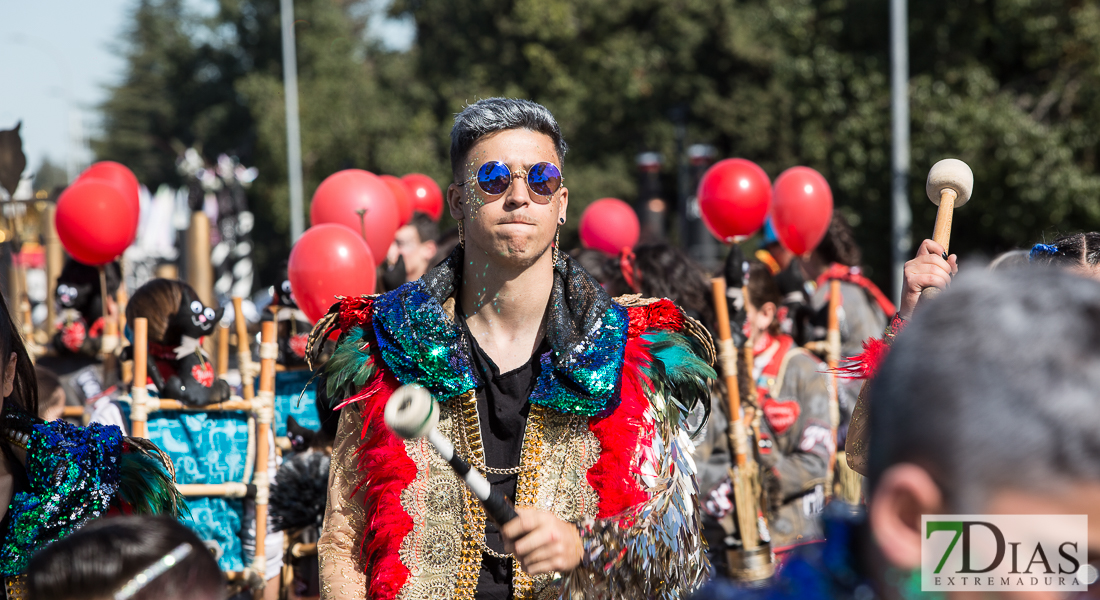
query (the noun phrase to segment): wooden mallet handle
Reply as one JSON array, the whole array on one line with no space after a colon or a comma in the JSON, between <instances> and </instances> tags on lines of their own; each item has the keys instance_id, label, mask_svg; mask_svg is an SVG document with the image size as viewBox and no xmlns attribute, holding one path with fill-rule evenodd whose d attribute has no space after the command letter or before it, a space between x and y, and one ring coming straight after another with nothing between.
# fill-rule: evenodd
<instances>
[{"instance_id":1,"label":"wooden mallet handle","mask_svg":"<svg viewBox=\"0 0 1100 600\"><path fill-rule=\"evenodd\" d=\"M949 248L954 209L962 206L970 199L973 187L973 174L970 168L962 161L950 158L939 161L930 169L926 185L926 193L930 201L938 205L937 216L932 239L944 248L945 253L949 253ZM921 300L932 299L942 291L938 288L924 288L921 293Z\"/></svg>"}]
</instances>

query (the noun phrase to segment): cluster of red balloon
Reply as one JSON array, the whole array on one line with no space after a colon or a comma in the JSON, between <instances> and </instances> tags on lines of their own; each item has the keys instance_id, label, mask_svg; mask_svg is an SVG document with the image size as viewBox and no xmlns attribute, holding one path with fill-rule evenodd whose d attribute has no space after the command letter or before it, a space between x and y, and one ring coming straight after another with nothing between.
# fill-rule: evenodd
<instances>
[{"instance_id":1,"label":"cluster of red balloon","mask_svg":"<svg viewBox=\"0 0 1100 600\"><path fill-rule=\"evenodd\" d=\"M97 266L109 263L118 258L133 241L136 235L140 213L138 180L128 168L116 162L104 161L93 164L79 176L75 182L64 190L58 200L56 211L56 229L62 245L75 260L88 265Z\"/></svg>"},{"instance_id":2,"label":"cluster of red balloon","mask_svg":"<svg viewBox=\"0 0 1100 600\"><path fill-rule=\"evenodd\" d=\"M398 229L408 223L414 212L423 212L436 221L441 217L443 208L442 191L433 179L423 174L410 174L400 178L388 175L379 176L361 169L348 169L334 174L325 179L314 193L310 208L311 228L304 232L292 249L288 263L288 276L300 307L310 319L315 321L325 314L337 296L354 296L373 293L375 288L375 269L384 259Z\"/></svg>"},{"instance_id":3,"label":"cluster of red balloon","mask_svg":"<svg viewBox=\"0 0 1100 600\"><path fill-rule=\"evenodd\" d=\"M697 193L701 213L708 229L720 240L727 243L739 241L759 230L770 213L778 240L795 254L801 255L813 249L820 243L828 229L833 209L833 199L830 187L822 175L809 167L798 166L790 168L780 174L773 186L763 169L746 159L734 158L720 161L707 170L700 182Z\"/></svg>"}]
</instances>

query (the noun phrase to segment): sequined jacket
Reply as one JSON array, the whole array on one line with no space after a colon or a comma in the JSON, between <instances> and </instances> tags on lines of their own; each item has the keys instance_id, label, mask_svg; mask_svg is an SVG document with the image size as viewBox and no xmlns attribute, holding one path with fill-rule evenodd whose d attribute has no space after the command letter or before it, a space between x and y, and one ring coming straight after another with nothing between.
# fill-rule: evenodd
<instances>
[{"instance_id":1,"label":"sequined jacket","mask_svg":"<svg viewBox=\"0 0 1100 600\"><path fill-rule=\"evenodd\" d=\"M543 367L535 385L521 451L521 465L537 465L520 472L514 504L549 511L578 527L585 548L580 566L569 574L531 577L514 567L514 598L683 598L703 583L709 568L700 532L693 447L681 422L696 401L707 402L706 380L712 377L713 347L707 332L669 301L626 297L613 300L569 258L557 262L547 337L553 350L540 357ZM311 337L311 349L335 328L344 332L326 368L330 396L344 398L330 476L330 494L319 548L323 599L473 599L481 562L485 520L484 509L425 440L399 440L384 428L382 410L390 393L403 383L419 382L442 401L438 429L472 462L485 464L475 394L477 375L454 324L454 299L462 249L421 279L384 295L343 300L320 322Z\"/></svg>"}]
</instances>

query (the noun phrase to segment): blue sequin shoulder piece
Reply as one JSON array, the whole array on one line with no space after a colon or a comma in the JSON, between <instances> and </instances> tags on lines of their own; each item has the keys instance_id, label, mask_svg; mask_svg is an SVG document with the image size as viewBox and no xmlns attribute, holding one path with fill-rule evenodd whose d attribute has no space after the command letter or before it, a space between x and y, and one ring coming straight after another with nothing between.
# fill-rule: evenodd
<instances>
[{"instance_id":1,"label":"blue sequin shoulder piece","mask_svg":"<svg viewBox=\"0 0 1100 600\"><path fill-rule=\"evenodd\" d=\"M458 396L478 385L478 379L463 337L440 303L428 290L422 280L415 280L377 298L373 305L373 324L379 350L383 360L397 379L403 383L418 382L440 399Z\"/></svg>"},{"instance_id":2,"label":"blue sequin shoulder piece","mask_svg":"<svg viewBox=\"0 0 1100 600\"><path fill-rule=\"evenodd\" d=\"M616 304L597 282L568 256L562 256L555 266L546 334L552 350L539 357L542 368L530 401L566 413L588 416L607 414L616 407L629 321L626 309ZM372 321L380 355L399 382L424 384L437 398L455 397L480 385L469 349L457 325L443 308L443 303L456 293L463 262L463 251L459 246L445 261L421 278L374 299Z\"/></svg>"},{"instance_id":3,"label":"blue sequin shoulder piece","mask_svg":"<svg viewBox=\"0 0 1100 600\"><path fill-rule=\"evenodd\" d=\"M123 437L118 427L91 424L86 427L78 427L60 420L44 423L25 415L14 413L6 416L5 428L28 434L26 462L28 487L14 496L8 510L8 528L0 545L0 575L7 576L22 573L34 552L70 534L88 522L103 515L110 509L121 484L120 459L123 449Z\"/></svg>"}]
</instances>

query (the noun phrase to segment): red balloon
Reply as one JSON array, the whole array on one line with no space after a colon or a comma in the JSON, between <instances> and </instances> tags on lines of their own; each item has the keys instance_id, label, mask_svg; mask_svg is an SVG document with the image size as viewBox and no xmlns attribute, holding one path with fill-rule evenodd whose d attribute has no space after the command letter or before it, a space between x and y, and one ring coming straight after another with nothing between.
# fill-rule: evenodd
<instances>
[{"instance_id":1,"label":"red balloon","mask_svg":"<svg viewBox=\"0 0 1100 600\"><path fill-rule=\"evenodd\" d=\"M344 225L361 234L369 246L373 256L380 260L384 259L398 227L399 217L397 204L390 189L380 177L364 170L348 169L332 174L322 182L313 195L310 210L311 224L315 226L327 223L336 223Z\"/></svg>"},{"instance_id":2,"label":"red balloon","mask_svg":"<svg viewBox=\"0 0 1100 600\"><path fill-rule=\"evenodd\" d=\"M441 189L435 181L426 175L414 173L401 178L409 192L414 211L425 213L437 222L441 218L443 210L443 197Z\"/></svg>"},{"instance_id":3,"label":"red balloon","mask_svg":"<svg viewBox=\"0 0 1100 600\"><path fill-rule=\"evenodd\" d=\"M632 207L624 201L613 198L602 198L591 203L582 214L579 227L579 235L582 243L586 248L595 249L611 255L617 255L624 248L632 248L637 244L640 234L640 224L636 213Z\"/></svg>"},{"instance_id":4,"label":"red balloon","mask_svg":"<svg viewBox=\"0 0 1100 600\"><path fill-rule=\"evenodd\" d=\"M130 169L119 163L111 161L102 161L93 164L80 175L77 180L94 179L111 183L120 189L128 202L132 205L132 209L135 213L139 213L139 183L136 177Z\"/></svg>"},{"instance_id":5,"label":"red balloon","mask_svg":"<svg viewBox=\"0 0 1100 600\"><path fill-rule=\"evenodd\" d=\"M138 212L117 186L106 181L95 179L83 179L66 188L58 200L56 211L56 229L61 242L68 253L79 262L95 266L109 263L122 254L135 238L138 224Z\"/></svg>"},{"instance_id":6,"label":"red balloon","mask_svg":"<svg viewBox=\"0 0 1100 600\"><path fill-rule=\"evenodd\" d=\"M355 296L373 293L375 288L375 263L369 246L356 231L339 224L328 223L313 226L302 234L291 250L288 262L288 275L294 295L301 309L312 322L318 321L337 300L336 296Z\"/></svg>"},{"instance_id":7,"label":"red balloon","mask_svg":"<svg viewBox=\"0 0 1100 600\"><path fill-rule=\"evenodd\" d=\"M704 174L698 186L697 194L700 210L705 224L715 237L726 243L734 242L737 238L750 235L762 226L767 215L772 193L770 180L761 167L746 159L734 158L720 161L709 168Z\"/></svg>"},{"instance_id":8,"label":"red balloon","mask_svg":"<svg viewBox=\"0 0 1100 600\"><path fill-rule=\"evenodd\" d=\"M394 197L398 211L398 227L402 227L410 222L413 212L413 204L408 190L400 178L392 175L380 175L380 178L386 183Z\"/></svg>"},{"instance_id":9,"label":"red balloon","mask_svg":"<svg viewBox=\"0 0 1100 600\"><path fill-rule=\"evenodd\" d=\"M812 250L820 243L828 229L833 209L833 198L830 187L824 177L817 171L808 167L798 166L785 170L775 181L771 211L773 227L780 242L795 254L800 255Z\"/></svg>"}]
</instances>

